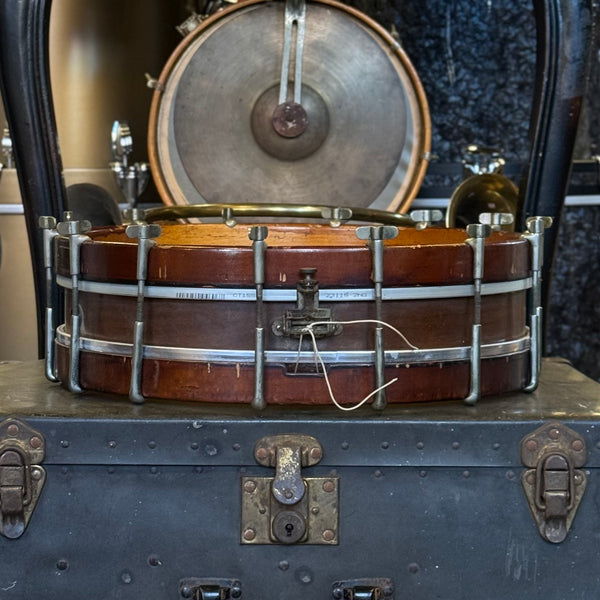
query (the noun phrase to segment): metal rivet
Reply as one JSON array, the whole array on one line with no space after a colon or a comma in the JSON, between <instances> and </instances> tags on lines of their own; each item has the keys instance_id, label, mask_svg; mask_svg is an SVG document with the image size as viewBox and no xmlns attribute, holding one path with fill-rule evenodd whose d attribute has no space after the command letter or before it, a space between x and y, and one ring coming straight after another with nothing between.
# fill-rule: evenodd
<instances>
[{"instance_id":1,"label":"metal rivet","mask_svg":"<svg viewBox=\"0 0 600 600\"><path fill-rule=\"evenodd\" d=\"M42 476L42 471L38 468L32 468L31 471L31 476L33 480L37 481L41 480Z\"/></svg>"},{"instance_id":2,"label":"metal rivet","mask_svg":"<svg viewBox=\"0 0 600 600\"><path fill-rule=\"evenodd\" d=\"M393 586L389 585L387 585L383 587L383 593L385 597L389 597L393 595L394 590Z\"/></svg>"},{"instance_id":3,"label":"metal rivet","mask_svg":"<svg viewBox=\"0 0 600 600\"><path fill-rule=\"evenodd\" d=\"M69 562L65 559L62 559L58 560L56 565L57 569L61 570L62 571L67 570L69 566Z\"/></svg>"},{"instance_id":4,"label":"metal rivet","mask_svg":"<svg viewBox=\"0 0 600 600\"><path fill-rule=\"evenodd\" d=\"M460 442L456 441L451 444L452 449L456 450L460 448Z\"/></svg>"},{"instance_id":5,"label":"metal rivet","mask_svg":"<svg viewBox=\"0 0 600 600\"><path fill-rule=\"evenodd\" d=\"M181 588L181 593L182 597L187 598L191 598L193 594L193 589L189 586L185 586Z\"/></svg>"},{"instance_id":6,"label":"metal rivet","mask_svg":"<svg viewBox=\"0 0 600 600\"><path fill-rule=\"evenodd\" d=\"M313 447L310 452L310 457L314 460L320 460L322 456L322 452L321 448L317 447Z\"/></svg>"},{"instance_id":7,"label":"metal rivet","mask_svg":"<svg viewBox=\"0 0 600 600\"><path fill-rule=\"evenodd\" d=\"M499 450L501 446L499 443L494 443L492 446L493 450Z\"/></svg>"},{"instance_id":8,"label":"metal rivet","mask_svg":"<svg viewBox=\"0 0 600 600\"><path fill-rule=\"evenodd\" d=\"M343 443L342 441L341 447L343 450L347 450L349 447L349 443L345 441Z\"/></svg>"},{"instance_id":9,"label":"metal rivet","mask_svg":"<svg viewBox=\"0 0 600 600\"><path fill-rule=\"evenodd\" d=\"M266 459L269 455L269 454L268 450L264 447L260 447L256 449L255 454L255 455L258 460L262 460Z\"/></svg>"},{"instance_id":10,"label":"metal rivet","mask_svg":"<svg viewBox=\"0 0 600 600\"><path fill-rule=\"evenodd\" d=\"M241 449L241 445L238 443L236 443L232 445L232 449L235 451L239 451Z\"/></svg>"},{"instance_id":11,"label":"metal rivet","mask_svg":"<svg viewBox=\"0 0 600 600\"><path fill-rule=\"evenodd\" d=\"M60 443L61 447L66 448L68 448L70 446L70 442L67 440L62 440Z\"/></svg>"},{"instance_id":12,"label":"metal rivet","mask_svg":"<svg viewBox=\"0 0 600 600\"><path fill-rule=\"evenodd\" d=\"M157 445L158 444L154 441L149 441L147 445L148 445L148 448L153 449L155 449Z\"/></svg>"},{"instance_id":13,"label":"metal rivet","mask_svg":"<svg viewBox=\"0 0 600 600\"><path fill-rule=\"evenodd\" d=\"M30 444L33 449L38 449L42 446L43 442L42 441L39 437L35 436L30 439Z\"/></svg>"},{"instance_id":14,"label":"metal rivet","mask_svg":"<svg viewBox=\"0 0 600 600\"><path fill-rule=\"evenodd\" d=\"M335 484L334 482L330 480L326 480L323 484L323 490L328 493L334 492L335 488Z\"/></svg>"},{"instance_id":15,"label":"metal rivet","mask_svg":"<svg viewBox=\"0 0 600 600\"><path fill-rule=\"evenodd\" d=\"M338 587L333 590L333 597L337 600L339 600L343 598L343 589Z\"/></svg>"},{"instance_id":16,"label":"metal rivet","mask_svg":"<svg viewBox=\"0 0 600 600\"><path fill-rule=\"evenodd\" d=\"M388 449L389 447L389 442L385 441L381 443L381 448L384 449Z\"/></svg>"},{"instance_id":17,"label":"metal rivet","mask_svg":"<svg viewBox=\"0 0 600 600\"><path fill-rule=\"evenodd\" d=\"M317 515L320 511L320 508L317 506L315 506L311 508L311 512L313 515Z\"/></svg>"},{"instance_id":18,"label":"metal rivet","mask_svg":"<svg viewBox=\"0 0 600 600\"><path fill-rule=\"evenodd\" d=\"M278 567L280 570L285 571L289 569L289 562L286 560L284 560L279 562Z\"/></svg>"},{"instance_id":19,"label":"metal rivet","mask_svg":"<svg viewBox=\"0 0 600 600\"><path fill-rule=\"evenodd\" d=\"M408 566L408 571L413 574L417 573L420 569L420 567L418 563L410 563Z\"/></svg>"},{"instance_id":20,"label":"metal rivet","mask_svg":"<svg viewBox=\"0 0 600 600\"><path fill-rule=\"evenodd\" d=\"M255 530L251 528L248 528L244 530L243 535L244 540L249 541L255 540L256 534Z\"/></svg>"},{"instance_id":21,"label":"metal rivet","mask_svg":"<svg viewBox=\"0 0 600 600\"><path fill-rule=\"evenodd\" d=\"M158 472L158 467L154 466L153 465L150 469L150 473L155 474L159 473Z\"/></svg>"},{"instance_id":22,"label":"metal rivet","mask_svg":"<svg viewBox=\"0 0 600 600\"><path fill-rule=\"evenodd\" d=\"M536 477L534 472L528 472L526 475L526 480L528 484L532 485L535 483Z\"/></svg>"},{"instance_id":23,"label":"metal rivet","mask_svg":"<svg viewBox=\"0 0 600 600\"><path fill-rule=\"evenodd\" d=\"M583 442L580 440L574 440L572 444L572 446L573 450L578 451L579 451L583 450L584 446Z\"/></svg>"},{"instance_id":24,"label":"metal rivet","mask_svg":"<svg viewBox=\"0 0 600 600\"><path fill-rule=\"evenodd\" d=\"M160 566L162 565L162 563L157 555L150 555L148 558L148 564L153 567Z\"/></svg>"},{"instance_id":25,"label":"metal rivet","mask_svg":"<svg viewBox=\"0 0 600 600\"><path fill-rule=\"evenodd\" d=\"M115 441L110 441L109 440L108 445L111 448L115 448L117 446L117 442Z\"/></svg>"},{"instance_id":26,"label":"metal rivet","mask_svg":"<svg viewBox=\"0 0 600 600\"><path fill-rule=\"evenodd\" d=\"M325 541L333 541L335 538L335 533L334 531L330 529L326 529L325 531L324 529L322 536Z\"/></svg>"},{"instance_id":27,"label":"metal rivet","mask_svg":"<svg viewBox=\"0 0 600 600\"><path fill-rule=\"evenodd\" d=\"M425 470L421 470L420 472L419 470L419 477L424 478L427 476L427 472Z\"/></svg>"},{"instance_id":28,"label":"metal rivet","mask_svg":"<svg viewBox=\"0 0 600 600\"><path fill-rule=\"evenodd\" d=\"M553 428L549 430L548 434L551 439L556 440L560 437L560 432L557 428Z\"/></svg>"},{"instance_id":29,"label":"metal rivet","mask_svg":"<svg viewBox=\"0 0 600 600\"><path fill-rule=\"evenodd\" d=\"M506 472L506 475L507 479L512 480L515 478L515 473L512 471L510 470Z\"/></svg>"},{"instance_id":30,"label":"metal rivet","mask_svg":"<svg viewBox=\"0 0 600 600\"><path fill-rule=\"evenodd\" d=\"M530 439L525 442L525 446L527 450L532 451L533 451L537 450L538 446L538 445L535 439Z\"/></svg>"},{"instance_id":31,"label":"metal rivet","mask_svg":"<svg viewBox=\"0 0 600 600\"><path fill-rule=\"evenodd\" d=\"M245 492L249 493L253 493L256 489L256 484L254 481L250 480L245 482L244 487Z\"/></svg>"},{"instance_id":32,"label":"metal rivet","mask_svg":"<svg viewBox=\"0 0 600 600\"><path fill-rule=\"evenodd\" d=\"M240 582L235 581L237 582L234 582L231 588L230 594L232 598L240 598L242 593L241 586Z\"/></svg>"},{"instance_id":33,"label":"metal rivet","mask_svg":"<svg viewBox=\"0 0 600 600\"><path fill-rule=\"evenodd\" d=\"M382 472L381 470L377 470L374 472L374 476L378 478L382 476Z\"/></svg>"},{"instance_id":34,"label":"metal rivet","mask_svg":"<svg viewBox=\"0 0 600 600\"><path fill-rule=\"evenodd\" d=\"M261 506L258 510L259 514L266 514L267 510L265 507Z\"/></svg>"},{"instance_id":35,"label":"metal rivet","mask_svg":"<svg viewBox=\"0 0 600 600\"><path fill-rule=\"evenodd\" d=\"M294 497L294 493L289 489L285 489L283 492L284 496L286 499L290 499Z\"/></svg>"},{"instance_id":36,"label":"metal rivet","mask_svg":"<svg viewBox=\"0 0 600 600\"><path fill-rule=\"evenodd\" d=\"M462 473L463 478L469 478L470 476L470 471L466 470Z\"/></svg>"},{"instance_id":37,"label":"metal rivet","mask_svg":"<svg viewBox=\"0 0 600 600\"><path fill-rule=\"evenodd\" d=\"M19 433L19 429L18 425L14 424L10 424L7 428L7 432L9 436L15 436Z\"/></svg>"},{"instance_id":38,"label":"metal rivet","mask_svg":"<svg viewBox=\"0 0 600 600\"><path fill-rule=\"evenodd\" d=\"M199 444L196 442L192 442L190 445L190 449L195 450L197 450L199 448Z\"/></svg>"},{"instance_id":39,"label":"metal rivet","mask_svg":"<svg viewBox=\"0 0 600 600\"><path fill-rule=\"evenodd\" d=\"M422 450L424 447L424 443L422 441L418 441L420 442L417 442L416 447L417 449Z\"/></svg>"},{"instance_id":40,"label":"metal rivet","mask_svg":"<svg viewBox=\"0 0 600 600\"><path fill-rule=\"evenodd\" d=\"M195 468L195 472L198 473L202 473L203 471L203 467L201 466L196 466Z\"/></svg>"}]
</instances>

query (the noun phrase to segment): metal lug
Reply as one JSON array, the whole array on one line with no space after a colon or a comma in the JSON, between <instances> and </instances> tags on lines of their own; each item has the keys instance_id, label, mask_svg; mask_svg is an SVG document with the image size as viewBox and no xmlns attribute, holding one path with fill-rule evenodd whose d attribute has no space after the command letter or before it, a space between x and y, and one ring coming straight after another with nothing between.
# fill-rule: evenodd
<instances>
[{"instance_id":1,"label":"metal lug","mask_svg":"<svg viewBox=\"0 0 600 600\"><path fill-rule=\"evenodd\" d=\"M319 323L310 328L316 339L339 334L342 330L342 326L331 323L331 309L319 308L319 282L314 278L317 268L300 268L301 279L297 283L297 308L286 311L283 316L272 323L272 330L275 335L298 338L307 333L307 327L314 323Z\"/></svg>"},{"instance_id":2,"label":"metal lug","mask_svg":"<svg viewBox=\"0 0 600 600\"><path fill-rule=\"evenodd\" d=\"M234 600L242 597L242 589L241 582L233 579L215 578L187 578L180 581L179 586L180 596L187 599L198 600Z\"/></svg>"},{"instance_id":3,"label":"metal lug","mask_svg":"<svg viewBox=\"0 0 600 600\"><path fill-rule=\"evenodd\" d=\"M43 461L45 454L45 441L41 434L24 423L15 419L5 419L0 425L0 534L9 539L15 539L20 537L26 529L41 493L45 480L46 475L44 470L39 464Z\"/></svg>"},{"instance_id":4,"label":"metal lug","mask_svg":"<svg viewBox=\"0 0 600 600\"><path fill-rule=\"evenodd\" d=\"M254 455L259 464L277 469L275 477L242 477L242 515L241 544L338 544L338 477L316 478L303 478L301 468L318 464L322 455L321 445L314 437L300 434L285 434L262 438L256 445Z\"/></svg>"},{"instance_id":5,"label":"metal lug","mask_svg":"<svg viewBox=\"0 0 600 600\"><path fill-rule=\"evenodd\" d=\"M582 436L561 423L556 422L544 425L523 439L521 445L521 458L524 465L530 468L523 473L521 478L524 491L541 536L551 543L560 543L566 538L587 484L585 471L578 469L584 465L586 457L586 447Z\"/></svg>"},{"instance_id":6,"label":"metal lug","mask_svg":"<svg viewBox=\"0 0 600 600\"><path fill-rule=\"evenodd\" d=\"M365 578L363 579L357 579L335 582L333 585L332 597L337 600L393 600L394 596L394 585L392 580L388 578Z\"/></svg>"},{"instance_id":7,"label":"metal lug","mask_svg":"<svg viewBox=\"0 0 600 600\"><path fill-rule=\"evenodd\" d=\"M422 209L420 210L414 210L410 212L410 217L416 225L416 229L420 230L425 229L433 223L439 222L443 220L443 214L440 210Z\"/></svg>"}]
</instances>

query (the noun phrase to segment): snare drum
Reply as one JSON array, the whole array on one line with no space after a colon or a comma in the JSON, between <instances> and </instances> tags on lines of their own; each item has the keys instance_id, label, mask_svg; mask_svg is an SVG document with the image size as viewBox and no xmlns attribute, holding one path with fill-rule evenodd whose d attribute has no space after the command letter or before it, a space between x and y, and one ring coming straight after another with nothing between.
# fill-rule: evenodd
<instances>
[{"instance_id":1,"label":"snare drum","mask_svg":"<svg viewBox=\"0 0 600 600\"><path fill-rule=\"evenodd\" d=\"M258 384L267 404L330 404L327 383L340 405L353 405L385 381L385 401L393 403L467 398L473 390L473 377L477 377L477 395L497 394L527 387L531 379L531 337L527 324L526 297L532 285L531 242L524 235L495 231L481 244L483 256L477 257L475 245L464 230L400 228L397 237L381 236L381 227L362 229L351 225L275 224L261 226L265 238L261 255L248 235L255 227L206 224L167 224L145 252L147 258L140 272L140 242L127 236L124 227L91 229L86 236L58 236L56 280L66 293L65 322L56 331L56 363L58 379L81 389L126 395L137 377L141 397L228 403L254 403ZM137 342L140 360L135 374L131 364ZM474 265L482 261L483 278L474 280ZM257 276L257 256L262 256L263 279ZM135 323L143 323L143 337L136 340ZM480 334L474 341L474 323L478 320Z\"/></svg>"}]
</instances>

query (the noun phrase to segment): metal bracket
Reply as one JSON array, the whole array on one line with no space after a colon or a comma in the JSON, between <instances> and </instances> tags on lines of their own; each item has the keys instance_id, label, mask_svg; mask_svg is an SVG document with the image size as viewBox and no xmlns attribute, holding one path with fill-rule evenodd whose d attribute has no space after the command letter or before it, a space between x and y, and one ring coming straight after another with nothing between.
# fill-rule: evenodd
<instances>
[{"instance_id":1,"label":"metal bracket","mask_svg":"<svg viewBox=\"0 0 600 600\"><path fill-rule=\"evenodd\" d=\"M305 334L307 326L316 323L320 323L311 328L315 338L321 338L339 334L342 330L342 326L331 323L331 309L319 307L319 282L314 279L317 269L308 267L300 269L301 278L297 285L297 308L286 311L283 316L272 323L272 330L275 335L299 338Z\"/></svg>"},{"instance_id":2,"label":"metal bracket","mask_svg":"<svg viewBox=\"0 0 600 600\"><path fill-rule=\"evenodd\" d=\"M238 599L242 597L242 591L241 582L233 579L219 578L187 578L180 581L179 588L180 596L187 599L200 600L223 600Z\"/></svg>"},{"instance_id":3,"label":"metal bracket","mask_svg":"<svg viewBox=\"0 0 600 600\"><path fill-rule=\"evenodd\" d=\"M41 434L24 423L15 419L6 419L0 423L0 534L10 539L19 538L25 530L29 522L42 490L46 475L44 470L39 464L43 461L45 454L45 441Z\"/></svg>"},{"instance_id":4,"label":"metal bracket","mask_svg":"<svg viewBox=\"0 0 600 600\"><path fill-rule=\"evenodd\" d=\"M584 465L586 458L586 447L582 436L559 422L553 422L545 425L525 437L521 443L521 458L524 465L531 468L523 472L521 479L524 491L541 536L551 543L564 542L584 493L587 483L586 473L578 468Z\"/></svg>"},{"instance_id":5,"label":"metal bracket","mask_svg":"<svg viewBox=\"0 0 600 600\"><path fill-rule=\"evenodd\" d=\"M254 455L259 465L276 468L275 477L242 477L242 515L241 544L294 544L298 543L313 544L338 544L338 477L314 478L302 478L302 468L316 465L322 458L322 447L314 437L301 434L283 434L262 438L256 445Z\"/></svg>"},{"instance_id":6,"label":"metal bracket","mask_svg":"<svg viewBox=\"0 0 600 600\"><path fill-rule=\"evenodd\" d=\"M365 578L363 579L355 579L335 582L333 585L332 597L337 600L393 600L394 596L394 585L392 580L388 578Z\"/></svg>"}]
</instances>

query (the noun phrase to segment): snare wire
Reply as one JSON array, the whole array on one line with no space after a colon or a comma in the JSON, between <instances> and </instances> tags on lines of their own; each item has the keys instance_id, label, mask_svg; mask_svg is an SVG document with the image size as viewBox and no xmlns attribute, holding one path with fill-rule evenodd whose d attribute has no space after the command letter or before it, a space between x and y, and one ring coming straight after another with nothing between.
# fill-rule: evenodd
<instances>
[{"instance_id":1,"label":"snare wire","mask_svg":"<svg viewBox=\"0 0 600 600\"><path fill-rule=\"evenodd\" d=\"M318 321L310 323L306 326L304 332L309 334L312 340L314 354L316 359L320 363L331 400L337 408L343 411L352 411L357 409L364 405L367 401L380 391L384 389L398 380L398 377L393 379L381 386L375 389L359 402L353 406L347 407L340 404L336 399L331 386L327 372L326 366L318 348L316 337L313 331L314 326L323 324L346 325L366 323L372 323L384 326L392 330L413 350L418 350L419 348L411 343L402 332L393 326L386 322L373 319L366 319L364 320L338 321ZM300 355L300 347L303 337L301 333L298 351L298 359Z\"/></svg>"}]
</instances>

